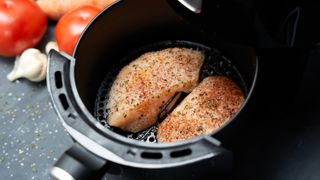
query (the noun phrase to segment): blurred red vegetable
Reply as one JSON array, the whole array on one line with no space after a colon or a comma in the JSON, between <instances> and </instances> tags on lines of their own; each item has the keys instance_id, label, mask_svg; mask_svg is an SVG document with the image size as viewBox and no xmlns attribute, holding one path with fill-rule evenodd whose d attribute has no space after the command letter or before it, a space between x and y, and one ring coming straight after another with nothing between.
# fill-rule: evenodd
<instances>
[{"instance_id":1,"label":"blurred red vegetable","mask_svg":"<svg viewBox=\"0 0 320 180\"><path fill-rule=\"evenodd\" d=\"M23 52L25 49L33 47L41 40L46 31L47 27L47 18L45 14L39 7L36 3L30 0L0 0L0 56L4 56L8 57L17 55Z\"/></svg>"},{"instance_id":2,"label":"blurred red vegetable","mask_svg":"<svg viewBox=\"0 0 320 180\"><path fill-rule=\"evenodd\" d=\"M75 46L81 34L90 21L103 9L97 8L99 7L89 5L85 5L75 9L69 12L62 17L58 22L55 31L55 35L58 45L60 51L64 51L70 55L72 55Z\"/></svg>"}]
</instances>

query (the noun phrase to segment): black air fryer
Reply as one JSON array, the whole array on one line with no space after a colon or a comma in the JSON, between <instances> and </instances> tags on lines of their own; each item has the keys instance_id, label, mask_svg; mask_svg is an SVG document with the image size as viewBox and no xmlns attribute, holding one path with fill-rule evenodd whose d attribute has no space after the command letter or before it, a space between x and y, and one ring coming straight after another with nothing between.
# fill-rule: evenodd
<instances>
[{"instance_id":1,"label":"black air fryer","mask_svg":"<svg viewBox=\"0 0 320 180\"><path fill-rule=\"evenodd\" d=\"M259 36L267 34L256 15L250 3L243 1L177 0L123 0L115 3L97 16L86 29L79 41L72 57L52 50L50 53L47 80L48 88L56 111L62 123L74 140L75 145L65 152L52 168L50 174L54 179L99 179L104 175L109 179L203 179L228 178L232 169L234 144L241 144L241 138L237 137L237 133L253 119L255 108L251 103L256 101L255 86L258 81L260 67L255 48L262 45ZM156 126L138 133L124 133L107 125L107 115L105 107L108 100L108 91L115 77L121 68L145 52L163 49L170 47L183 47L200 50L205 53L205 64L201 71L201 78L211 75L224 75L233 79L242 89L246 96L245 101L238 112L232 118L213 133L174 143L156 143Z\"/></svg>"}]
</instances>

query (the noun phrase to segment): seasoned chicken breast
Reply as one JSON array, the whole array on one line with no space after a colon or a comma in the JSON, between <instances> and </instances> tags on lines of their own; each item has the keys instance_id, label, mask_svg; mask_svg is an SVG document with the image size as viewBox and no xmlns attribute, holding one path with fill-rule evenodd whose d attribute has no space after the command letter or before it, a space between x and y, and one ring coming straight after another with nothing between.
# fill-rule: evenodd
<instances>
[{"instance_id":1,"label":"seasoned chicken breast","mask_svg":"<svg viewBox=\"0 0 320 180\"><path fill-rule=\"evenodd\" d=\"M231 80L223 76L211 76L206 78L190 93L158 127L157 136L158 142L171 142L185 140L197 136L210 133L221 126L225 122L229 120L237 111L240 107L244 100L244 95L240 88Z\"/></svg>"},{"instance_id":2,"label":"seasoned chicken breast","mask_svg":"<svg viewBox=\"0 0 320 180\"><path fill-rule=\"evenodd\" d=\"M152 126L157 120L157 116L165 103L178 92L190 92L194 87L198 85L199 76L199 72L204 60L204 55L202 52L185 48L170 48L154 52L149 52L142 55L123 68L118 75L111 88L109 95L109 100L107 105L108 111L108 122L110 126L118 127L126 131L137 132Z\"/></svg>"}]
</instances>

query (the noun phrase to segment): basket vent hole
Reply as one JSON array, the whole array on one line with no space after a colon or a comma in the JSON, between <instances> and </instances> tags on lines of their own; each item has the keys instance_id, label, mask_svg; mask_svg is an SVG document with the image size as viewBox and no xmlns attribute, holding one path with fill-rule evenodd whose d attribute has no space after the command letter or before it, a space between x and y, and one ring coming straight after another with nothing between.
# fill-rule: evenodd
<instances>
[{"instance_id":1,"label":"basket vent hole","mask_svg":"<svg viewBox=\"0 0 320 180\"><path fill-rule=\"evenodd\" d=\"M175 158L186 156L190 155L192 153L191 149L182 149L184 150L174 151L170 153L170 157Z\"/></svg>"},{"instance_id":2,"label":"basket vent hole","mask_svg":"<svg viewBox=\"0 0 320 180\"><path fill-rule=\"evenodd\" d=\"M155 142L155 138L152 136L151 135L148 139L149 142Z\"/></svg>"},{"instance_id":3,"label":"basket vent hole","mask_svg":"<svg viewBox=\"0 0 320 180\"><path fill-rule=\"evenodd\" d=\"M69 108L69 105L66 97L65 94L60 94L59 97L61 103L65 111L66 110Z\"/></svg>"},{"instance_id":4,"label":"basket vent hole","mask_svg":"<svg viewBox=\"0 0 320 180\"><path fill-rule=\"evenodd\" d=\"M133 134L132 137L134 139L135 139L139 136L137 134Z\"/></svg>"},{"instance_id":5,"label":"basket vent hole","mask_svg":"<svg viewBox=\"0 0 320 180\"><path fill-rule=\"evenodd\" d=\"M98 112L99 114L103 114L104 110L103 109L99 109Z\"/></svg>"},{"instance_id":6,"label":"basket vent hole","mask_svg":"<svg viewBox=\"0 0 320 180\"><path fill-rule=\"evenodd\" d=\"M101 120L100 123L104 126L108 125L106 124L108 123L104 120Z\"/></svg>"},{"instance_id":7,"label":"basket vent hole","mask_svg":"<svg viewBox=\"0 0 320 180\"><path fill-rule=\"evenodd\" d=\"M149 159L161 159L162 158L162 154L158 152L142 152L141 155L142 158Z\"/></svg>"},{"instance_id":8,"label":"basket vent hole","mask_svg":"<svg viewBox=\"0 0 320 180\"><path fill-rule=\"evenodd\" d=\"M58 72L55 72L55 77L54 75L55 79L55 82L56 88L60 89L60 87L61 89L63 84L62 83L62 76L60 71L56 71Z\"/></svg>"}]
</instances>

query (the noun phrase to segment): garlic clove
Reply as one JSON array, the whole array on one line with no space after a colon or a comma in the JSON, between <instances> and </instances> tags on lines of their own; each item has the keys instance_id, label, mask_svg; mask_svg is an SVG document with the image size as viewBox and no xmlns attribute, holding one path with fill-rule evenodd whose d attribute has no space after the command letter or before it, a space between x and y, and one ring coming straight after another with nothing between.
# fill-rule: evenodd
<instances>
[{"instance_id":1,"label":"garlic clove","mask_svg":"<svg viewBox=\"0 0 320 180\"><path fill-rule=\"evenodd\" d=\"M49 41L51 42L48 42L45 48L45 51L48 56L50 50L53 49L57 51L59 51L58 45L57 42L53 41Z\"/></svg>"},{"instance_id":2,"label":"garlic clove","mask_svg":"<svg viewBox=\"0 0 320 180\"><path fill-rule=\"evenodd\" d=\"M20 63L20 58L21 57L17 56L14 63L14 67L12 71L7 75L7 79L10 81L13 81L21 77L22 75L21 76L21 71L18 71L19 61Z\"/></svg>"},{"instance_id":3,"label":"garlic clove","mask_svg":"<svg viewBox=\"0 0 320 180\"><path fill-rule=\"evenodd\" d=\"M12 81L23 77L35 82L37 82L41 81L45 79L47 63L47 57L44 53L43 55L39 50L32 48L25 50L21 55L21 56L16 58L15 64L13 69L12 72L7 75L8 80Z\"/></svg>"},{"instance_id":4,"label":"garlic clove","mask_svg":"<svg viewBox=\"0 0 320 180\"><path fill-rule=\"evenodd\" d=\"M46 55L41 53L36 53L38 54L34 54L36 55L36 59L40 60L40 62L41 62L37 68L38 68L38 73L34 76L30 76L28 79L35 82L39 82L45 79L46 78L47 62L47 57Z\"/></svg>"}]
</instances>

